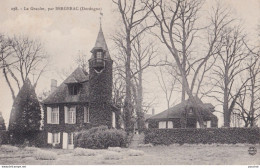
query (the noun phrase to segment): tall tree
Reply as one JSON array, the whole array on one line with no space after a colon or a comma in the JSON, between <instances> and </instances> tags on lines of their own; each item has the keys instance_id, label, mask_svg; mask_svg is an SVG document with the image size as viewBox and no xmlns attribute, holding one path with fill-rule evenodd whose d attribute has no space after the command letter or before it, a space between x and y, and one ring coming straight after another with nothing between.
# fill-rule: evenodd
<instances>
[{"instance_id":1,"label":"tall tree","mask_svg":"<svg viewBox=\"0 0 260 168\"><path fill-rule=\"evenodd\" d=\"M191 30L194 28L195 33L197 28L192 26L197 17L196 14L199 9L201 1L198 1L168 0L163 1L161 0L146 1L146 2L153 14L155 18L158 25L159 30L160 34L155 34L159 39L167 48L171 55L174 59L177 66L182 79L182 84L185 91L194 106L194 112L199 122L200 127L204 127L203 121L200 112L201 104L194 97L193 93L193 89L200 73L203 67L212 56L217 50L219 46L221 39L221 33L226 26L232 21L228 19L229 12L221 8L220 5L212 9L213 14L211 16L209 20L209 24L207 27L208 32L207 47L207 52L200 58L193 63L198 65L194 68L194 72L193 79L191 85L188 81L187 74L187 70L183 64L186 64L188 59L185 60L190 53L188 47L192 40L192 31L191 34L191 39L189 40L187 39L189 24L190 22ZM183 50L178 48L178 39L175 38L176 34L180 38L184 38L185 41L181 42ZM180 26L179 25L187 20L188 25L184 24ZM179 32L180 29L178 27L181 27L181 30L188 30L185 32ZM189 11L193 11L189 17ZM184 56L184 60L182 59L181 54Z\"/></svg>"},{"instance_id":2,"label":"tall tree","mask_svg":"<svg viewBox=\"0 0 260 168\"><path fill-rule=\"evenodd\" d=\"M7 83L8 83L9 88L11 91L13 99L15 98L16 94L15 95L15 90L20 90L22 85L24 85L25 81L25 80L30 78L33 82L33 86L36 87L39 80L41 76L45 71L48 64L48 59L47 55L44 50L42 44L38 41L29 39L29 38L24 36L24 37L20 36L22 37L15 37L11 38L10 51L12 52L10 56L5 61L5 68L3 72ZM11 80L15 81L12 83L9 81ZM16 63L12 63L14 59Z\"/></svg>"},{"instance_id":3,"label":"tall tree","mask_svg":"<svg viewBox=\"0 0 260 168\"><path fill-rule=\"evenodd\" d=\"M8 77L7 78L7 74L9 70L9 66L16 62L17 62L17 60L11 57L14 51L12 49L12 41L11 39L4 36L5 35L0 34L0 66L0 70L1 68L4 75L6 81L10 89L12 96L13 100L15 98L15 94L13 88L11 87L11 83Z\"/></svg>"},{"instance_id":4,"label":"tall tree","mask_svg":"<svg viewBox=\"0 0 260 168\"><path fill-rule=\"evenodd\" d=\"M173 75L170 71L170 75L168 72L169 75L166 75L172 77L172 78L167 77L167 79L165 79L165 74L167 73L163 73L162 67L159 68L160 72L159 70L160 74L157 77L162 90L163 90L167 104L167 115L166 128L168 128L168 121L170 110L171 105L172 97L174 90L176 87L177 79L178 81L177 75Z\"/></svg>"},{"instance_id":5,"label":"tall tree","mask_svg":"<svg viewBox=\"0 0 260 168\"><path fill-rule=\"evenodd\" d=\"M234 109L237 100L247 82L249 78L244 79L244 81L239 82L240 74L249 67L245 65L245 61L248 56L247 50L245 45L243 41L244 41L245 35L241 31L240 26L235 27L230 27L225 29L221 36L223 41L220 49L216 55L217 59L217 63L214 66L211 78L212 83L214 88L212 92L215 95L211 97L213 97L222 104L223 104L224 124L225 127L230 127L231 115Z\"/></svg>"},{"instance_id":6,"label":"tall tree","mask_svg":"<svg viewBox=\"0 0 260 168\"><path fill-rule=\"evenodd\" d=\"M25 82L14 101L10 117L9 126L9 130L12 136L12 143L16 143L20 144L24 142L25 139L31 139L34 134L33 133L38 131L40 130L41 112L40 104L39 103L36 95L35 90L31 83L29 79L26 79Z\"/></svg>"},{"instance_id":7,"label":"tall tree","mask_svg":"<svg viewBox=\"0 0 260 168\"><path fill-rule=\"evenodd\" d=\"M146 21L146 20L149 16L151 12L147 10L147 5L141 0L123 1L125 0L113 0L114 4L115 3L120 14L123 27L121 32L116 35L115 38L119 39L119 44L121 48L123 48L124 55L126 56L125 67L124 65L125 71L125 91L124 108L123 108L125 119L125 128L128 133L132 131L132 128L131 128L133 124L131 122L133 114L133 109L131 101L132 97L131 92L131 71L132 49L132 44L135 39L141 34L155 25L148 25Z\"/></svg>"},{"instance_id":8,"label":"tall tree","mask_svg":"<svg viewBox=\"0 0 260 168\"><path fill-rule=\"evenodd\" d=\"M250 54L249 62L247 63L247 67L246 71L243 75L248 79L248 82L243 87L241 94L239 94L238 99L235 103L239 106L235 110L239 112L238 113L232 112L236 115L244 122L244 126L247 127L251 127L255 126L256 122L260 116L260 87L260 79L259 81L260 75L260 63L259 54L256 55Z\"/></svg>"}]
</instances>

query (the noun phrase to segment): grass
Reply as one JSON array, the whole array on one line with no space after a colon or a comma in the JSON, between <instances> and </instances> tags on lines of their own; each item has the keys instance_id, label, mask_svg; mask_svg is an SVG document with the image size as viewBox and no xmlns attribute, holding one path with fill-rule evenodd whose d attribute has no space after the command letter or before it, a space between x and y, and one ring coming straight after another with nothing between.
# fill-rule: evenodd
<instances>
[{"instance_id":1,"label":"grass","mask_svg":"<svg viewBox=\"0 0 260 168\"><path fill-rule=\"evenodd\" d=\"M257 149L258 153L253 156L248 154L248 149L250 145L246 144L224 145L219 144L207 145L193 145L187 144L181 145L175 145L165 146L143 147L139 147L135 149L131 149L121 148L123 149L110 148L110 150L95 150L95 156L73 156L76 149L72 150L52 149L40 149L47 151L57 153L57 157L56 160L37 160L34 156L38 150L32 149L19 149L18 151L8 152L2 151L0 147L0 165L6 164L45 165L72 165L74 164L80 165L111 164L138 165L144 165L148 164L152 165L165 164L170 164L181 165L185 164L189 165L193 164L196 165L200 164L213 165L228 165L233 164L256 165L260 165L260 145L254 145ZM130 154L135 156L129 156Z\"/></svg>"}]
</instances>

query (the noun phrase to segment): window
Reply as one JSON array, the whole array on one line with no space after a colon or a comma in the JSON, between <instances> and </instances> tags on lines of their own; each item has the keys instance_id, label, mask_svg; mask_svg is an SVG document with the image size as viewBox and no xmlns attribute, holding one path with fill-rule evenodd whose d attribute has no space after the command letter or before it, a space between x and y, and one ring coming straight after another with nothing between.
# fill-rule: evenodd
<instances>
[{"instance_id":1,"label":"window","mask_svg":"<svg viewBox=\"0 0 260 168\"><path fill-rule=\"evenodd\" d=\"M69 84L68 87L70 96L71 95L77 95L79 92L79 85L75 84Z\"/></svg>"},{"instance_id":2,"label":"window","mask_svg":"<svg viewBox=\"0 0 260 168\"><path fill-rule=\"evenodd\" d=\"M75 124L76 122L76 107L75 106L69 107L65 106L64 113L65 111L65 123L71 124Z\"/></svg>"},{"instance_id":3,"label":"window","mask_svg":"<svg viewBox=\"0 0 260 168\"><path fill-rule=\"evenodd\" d=\"M159 122L159 129L167 128L166 127L166 121L163 121Z\"/></svg>"},{"instance_id":4,"label":"window","mask_svg":"<svg viewBox=\"0 0 260 168\"><path fill-rule=\"evenodd\" d=\"M50 124L59 124L59 108L57 107L47 107L47 123Z\"/></svg>"},{"instance_id":5,"label":"window","mask_svg":"<svg viewBox=\"0 0 260 168\"><path fill-rule=\"evenodd\" d=\"M74 136L73 133L68 133L68 145L73 145L74 144L73 139Z\"/></svg>"},{"instance_id":6,"label":"window","mask_svg":"<svg viewBox=\"0 0 260 168\"><path fill-rule=\"evenodd\" d=\"M166 121L163 121L159 122L159 129L163 129L166 128ZM168 121L168 128L173 128L173 122L172 121Z\"/></svg>"},{"instance_id":7,"label":"window","mask_svg":"<svg viewBox=\"0 0 260 168\"><path fill-rule=\"evenodd\" d=\"M96 54L96 58L97 62L102 62L103 57L103 53L100 51L99 50Z\"/></svg>"},{"instance_id":8,"label":"window","mask_svg":"<svg viewBox=\"0 0 260 168\"><path fill-rule=\"evenodd\" d=\"M60 133L49 133L48 131L48 144L59 144L60 142Z\"/></svg>"},{"instance_id":9,"label":"window","mask_svg":"<svg viewBox=\"0 0 260 168\"><path fill-rule=\"evenodd\" d=\"M84 123L89 123L89 108L88 107L84 107Z\"/></svg>"},{"instance_id":10,"label":"window","mask_svg":"<svg viewBox=\"0 0 260 168\"><path fill-rule=\"evenodd\" d=\"M206 128L210 128L211 126L211 121L203 121L203 123ZM200 128L199 122L197 120L196 128Z\"/></svg>"}]
</instances>

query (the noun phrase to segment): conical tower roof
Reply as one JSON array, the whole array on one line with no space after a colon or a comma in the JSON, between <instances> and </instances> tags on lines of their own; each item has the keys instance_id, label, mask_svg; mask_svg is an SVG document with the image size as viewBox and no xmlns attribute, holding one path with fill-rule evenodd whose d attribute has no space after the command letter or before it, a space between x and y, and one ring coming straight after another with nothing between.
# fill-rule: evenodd
<instances>
[{"instance_id":1,"label":"conical tower roof","mask_svg":"<svg viewBox=\"0 0 260 168\"><path fill-rule=\"evenodd\" d=\"M105 39L102 29L102 27L100 24L100 29L97 37L95 45L91 51L93 53L94 50L101 49L105 51L105 55L104 58L110 58L110 56L107 45Z\"/></svg>"}]
</instances>

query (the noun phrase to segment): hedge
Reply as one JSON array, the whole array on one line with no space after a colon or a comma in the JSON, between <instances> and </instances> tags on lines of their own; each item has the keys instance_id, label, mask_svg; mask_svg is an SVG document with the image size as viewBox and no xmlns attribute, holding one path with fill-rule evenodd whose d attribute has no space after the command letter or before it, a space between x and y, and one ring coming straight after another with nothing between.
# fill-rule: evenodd
<instances>
[{"instance_id":1,"label":"hedge","mask_svg":"<svg viewBox=\"0 0 260 168\"><path fill-rule=\"evenodd\" d=\"M105 149L109 147L125 147L127 143L127 139L126 132L122 130L112 129L108 129L108 127L106 126L102 126L98 127L94 127L90 129L81 131L77 133L76 134L74 138L75 146L76 147L86 148L97 149Z\"/></svg>"},{"instance_id":2,"label":"hedge","mask_svg":"<svg viewBox=\"0 0 260 168\"><path fill-rule=\"evenodd\" d=\"M149 129L145 130L145 143L151 143L155 145L168 145L176 143L182 144L186 143L191 144L197 144L201 143L206 144L218 143L225 144L248 143L253 144L260 143L260 128L209 128L199 129L193 128L195 129Z\"/></svg>"},{"instance_id":3,"label":"hedge","mask_svg":"<svg viewBox=\"0 0 260 168\"><path fill-rule=\"evenodd\" d=\"M0 131L0 145L3 144L7 144L8 142L8 132L6 131Z\"/></svg>"}]
</instances>

